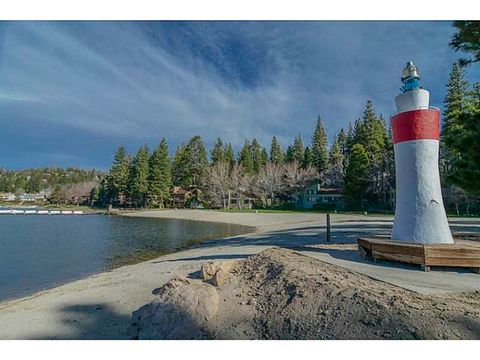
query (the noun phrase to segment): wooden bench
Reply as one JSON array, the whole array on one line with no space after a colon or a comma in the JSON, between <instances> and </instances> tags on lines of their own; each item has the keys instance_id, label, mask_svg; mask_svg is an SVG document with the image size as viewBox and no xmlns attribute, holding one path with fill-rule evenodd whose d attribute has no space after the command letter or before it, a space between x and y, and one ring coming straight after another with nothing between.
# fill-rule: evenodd
<instances>
[{"instance_id":1,"label":"wooden bench","mask_svg":"<svg viewBox=\"0 0 480 360\"><path fill-rule=\"evenodd\" d=\"M461 243L449 244L419 244L410 242L398 241L380 237L378 238L359 238L357 239L359 253L366 259L372 259L375 263L378 259L420 265L423 271L430 271L431 266L454 267L461 267L468 268L476 273L480 273L480 243L473 241L462 241Z\"/></svg>"}]
</instances>

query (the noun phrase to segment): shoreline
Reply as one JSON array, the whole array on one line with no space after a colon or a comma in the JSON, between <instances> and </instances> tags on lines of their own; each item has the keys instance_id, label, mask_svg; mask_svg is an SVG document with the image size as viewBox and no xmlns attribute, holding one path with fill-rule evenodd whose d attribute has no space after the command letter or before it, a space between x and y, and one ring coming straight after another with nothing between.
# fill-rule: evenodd
<instances>
[{"instance_id":1,"label":"shoreline","mask_svg":"<svg viewBox=\"0 0 480 360\"><path fill-rule=\"evenodd\" d=\"M187 249L161 256L154 259L96 274L24 297L0 302L0 339L130 339L131 313L155 298L154 292L175 276L188 276L196 273L203 263L210 261L221 261L229 259L242 259L271 247L285 247L306 246L324 243L325 213L234 213L205 210L156 210L122 214L121 216L164 218L225 223L254 227L253 232L222 239L206 240ZM332 244L354 244L357 234L384 231L390 231L393 216L372 216L345 214L334 214L332 224L335 230ZM407 268L384 280L401 286L413 276L416 285L420 290L426 275L418 271ZM454 283L459 288L472 285L467 281L478 281L478 275L468 274L457 281L457 274L448 274L446 279L440 274L429 273L438 278L439 288ZM303 254L344 267L348 260L337 259L324 253L298 250ZM356 263L352 271L361 272L378 279L378 266ZM479 226L479 222L467 218L451 220ZM357 250L349 250L353 255Z\"/></svg>"}]
</instances>

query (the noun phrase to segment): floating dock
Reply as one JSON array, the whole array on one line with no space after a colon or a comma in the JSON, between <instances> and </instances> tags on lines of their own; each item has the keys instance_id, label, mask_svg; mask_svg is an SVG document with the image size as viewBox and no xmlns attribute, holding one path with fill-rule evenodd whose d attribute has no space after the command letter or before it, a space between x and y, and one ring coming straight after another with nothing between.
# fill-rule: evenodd
<instances>
[{"instance_id":1,"label":"floating dock","mask_svg":"<svg viewBox=\"0 0 480 360\"><path fill-rule=\"evenodd\" d=\"M26 210L20 209L0 209L0 215L84 215L85 213L81 210L40 210L24 209Z\"/></svg>"}]
</instances>

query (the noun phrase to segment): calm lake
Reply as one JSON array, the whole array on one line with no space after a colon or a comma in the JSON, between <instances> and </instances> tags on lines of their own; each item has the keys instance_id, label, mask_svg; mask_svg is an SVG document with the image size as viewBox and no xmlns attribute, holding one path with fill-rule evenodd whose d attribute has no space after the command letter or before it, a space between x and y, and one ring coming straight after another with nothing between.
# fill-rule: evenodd
<instances>
[{"instance_id":1,"label":"calm lake","mask_svg":"<svg viewBox=\"0 0 480 360\"><path fill-rule=\"evenodd\" d=\"M182 220L162 219L134 218L99 215L69 216L10 215L1 215L0 220L0 301L25 296L35 292L117 267L146 260L190 246L207 239L221 238L249 232L250 228L242 226Z\"/></svg>"}]
</instances>

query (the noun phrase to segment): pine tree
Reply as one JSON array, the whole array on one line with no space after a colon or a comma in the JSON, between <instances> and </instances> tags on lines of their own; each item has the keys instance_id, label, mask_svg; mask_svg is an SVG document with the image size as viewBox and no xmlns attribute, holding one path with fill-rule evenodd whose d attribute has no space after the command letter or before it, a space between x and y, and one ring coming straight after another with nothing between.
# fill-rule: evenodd
<instances>
[{"instance_id":1,"label":"pine tree","mask_svg":"<svg viewBox=\"0 0 480 360\"><path fill-rule=\"evenodd\" d=\"M457 33L453 36L451 41L449 45L456 51L461 51L472 54L474 58L463 58L458 62L463 66L480 61L480 21L454 21L453 25L457 29Z\"/></svg>"},{"instance_id":2,"label":"pine tree","mask_svg":"<svg viewBox=\"0 0 480 360\"><path fill-rule=\"evenodd\" d=\"M364 146L360 144L353 145L348 166L346 170L345 181L345 191L351 206L355 208L363 207L363 201L362 201L368 185L368 177L371 171L369 158L366 150Z\"/></svg>"},{"instance_id":3,"label":"pine tree","mask_svg":"<svg viewBox=\"0 0 480 360\"><path fill-rule=\"evenodd\" d=\"M459 126L458 118L467 108L467 97L469 85L467 81L464 78L465 73L457 61L453 66L451 70L447 87L447 93L444 102L445 109L443 113L444 120L442 130L442 135L447 138L450 130Z\"/></svg>"},{"instance_id":4,"label":"pine tree","mask_svg":"<svg viewBox=\"0 0 480 360\"><path fill-rule=\"evenodd\" d=\"M305 168L306 168L313 165L314 158L313 156L313 152L308 146L305 148L304 155L304 159L302 163L302 167Z\"/></svg>"},{"instance_id":5,"label":"pine tree","mask_svg":"<svg viewBox=\"0 0 480 360\"><path fill-rule=\"evenodd\" d=\"M254 138L251 144L250 148L252 156L253 166L254 173L258 173L263 166L264 166L262 154L262 148L256 138ZM267 156L267 161L268 159L268 154Z\"/></svg>"},{"instance_id":6,"label":"pine tree","mask_svg":"<svg viewBox=\"0 0 480 360\"><path fill-rule=\"evenodd\" d=\"M127 153L124 147L120 146L115 153L113 164L107 176L108 186L109 191L108 193L111 198L108 202L114 205L121 205L121 198L126 196L129 184L130 168L131 163L132 159Z\"/></svg>"},{"instance_id":7,"label":"pine tree","mask_svg":"<svg viewBox=\"0 0 480 360\"><path fill-rule=\"evenodd\" d=\"M164 208L166 202L169 197L172 184L172 176L171 161L169 156L168 145L165 138L162 139L159 145L152 154L150 158L149 169L149 193L154 204Z\"/></svg>"},{"instance_id":8,"label":"pine tree","mask_svg":"<svg viewBox=\"0 0 480 360\"><path fill-rule=\"evenodd\" d=\"M178 147L174 157L172 173L173 173L174 184L178 186L187 187L194 185L196 186L200 185L205 179L208 167L207 153L202 140L200 136L194 136L189 141L189 142Z\"/></svg>"},{"instance_id":9,"label":"pine tree","mask_svg":"<svg viewBox=\"0 0 480 360\"><path fill-rule=\"evenodd\" d=\"M269 157L267 149L264 147L262 147L260 154L259 162L260 164L260 169L264 169L269 160Z\"/></svg>"},{"instance_id":10,"label":"pine tree","mask_svg":"<svg viewBox=\"0 0 480 360\"><path fill-rule=\"evenodd\" d=\"M284 160L284 154L282 149L276 137L274 136L273 136L271 145L270 156L270 161L277 164L283 164Z\"/></svg>"},{"instance_id":11,"label":"pine tree","mask_svg":"<svg viewBox=\"0 0 480 360\"><path fill-rule=\"evenodd\" d=\"M345 162L344 155L342 151L342 140L339 133L339 135L335 136L334 140L329 152L328 170L326 172L326 185L330 187L343 188L344 184L345 170Z\"/></svg>"},{"instance_id":12,"label":"pine tree","mask_svg":"<svg viewBox=\"0 0 480 360\"><path fill-rule=\"evenodd\" d=\"M372 165L380 165L382 159L385 155L388 135L384 121L381 117L377 117L374 110L372 101L368 100L366 104L363 116L361 120L356 122L354 130L355 134L354 143L358 144L362 144L367 152L370 161Z\"/></svg>"},{"instance_id":13,"label":"pine tree","mask_svg":"<svg viewBox=\"0 0 480 360\"><path fill-rule=\"evenodd\" d=\"M316 128L312 137L312 146L313 164L317 169L318 173L322 173L327 169L328 155L328 142L327 135L320 115L317 120Z\"/></svg>"},{"instance_id":14,"label":"pine tree","mask_svg":"<svg viewBox=\"0 0 480 360\"><path fill-rule=\"evenodd\" d=\"M457 153L461 154L451 172L450 177L451 182L466 191L477 196L480 195L480 181L477 180L480 178L480 143L478 139L480 138L480 108L475 111L462 113L457 120L463 125L453 129L451 135L446 141L448 148Z\"/></svg>"},{"instance_id":15,"label":"pine tree","mask_svg":"<svg viewBox=\"0 0 480 360\"><path fill-rule=\"evenodd\" d=\"M442 176L442 180L448 183L453 172L456 172L457 163L460 157L460 152L453 147L450 147L446 144L453 144L455 141L454 137L461 131L462 125L458 118L469 108L468 99L468 92L469 84L464 78L464 71L457 61L452 67L447 86L447 93L444 102L443 123L440 142L440 171Z\"/></svg>"},{"instance_id":16,"label":"pine tree","mask_svg":"<svg viewBox=\"0 0 480 360\"><path fill-rule=\"evenodd\" d=\"M234 152L231 143L228 143L224 150L224 158L227 163L229 163L230 167L230 171L232 169L236 162Z\"/></svg>"},{"instance_id":17,"label":"pine tree","mask_svg":"<svg viewBox=\"0 0 480 360\"><path fill-rule=\"evenodd\" d=\"M341 128L337 136L337 141L339 145L341 154L342 154L343 158L343 167L344 171L347 168L348 164L348 134L343 130L345 129Z\"/></svg>"},{"instance_id":18,"label":"pine tree","mask_svg":"<svg viewBox=\"0 0 480 360\"><path fill-rule=\"evenodd\" d=\"M302 164L304 160L304 154L305 150L303 142L301 137L300 134L294 139L294 142L291 148L291 152L292 160L296 161L300 164Z\"/></svg>"},{"instance_id":19,"label":"pine tree","mask_svg":"<svg viewBox=\"0 0 480 360\"><path fill-rule=\"evenodd\" d=\"M149 163L150 153L147 145L139 148L132 162L130 177L129 191L134 205L143 207L147 205L147 201L149 188Z\"/></svg>"},{"instance_id":20,"label":"pine tree","mask_svg":"<svg viewBox=\"0 0 480 360\"><path fill-rule=\"evenodd\" d=\"M293 149L291 145L289 145L286 151L284 161L285 163L289 163L293 162L294 158L293 157Z\"/></svg>"},{"instance_id":21,"label":"pine tree","mask_svg":"<svg viewBox=\"0 0 480 360\"><path fill-rule=\"evenodd\" d=\"M253 174L255 171L254 167L254 163L251 146L249 140L246 140L244 145L241 150L239 154L239 164L242 165L245 170L248 174Z\"/></svg>"},{"instance_id":22,"label":"pine tree","mask_svg":"<svg viewBox=\"0 0 480 360\"><path fill-rule=\"evenodd\" d=\"M108 186L108 182L106 178L105 178L100 181L100 184L98 192L98 198L95 204L94 205L104 208L110 205L112 198Z\"/></svg>"},{"instance_id":23,"label":"pine tree","mask_svg":"<svg viewBox=\"0 0 480 360\"><path fill-rule=\"evenodd\" d=\"M219 138L218 137L212 148L210 153L211 155L211 160L212 164L216 164L217 162L224 161L225 159L225 153L223 141Z\"/></svg>"},{"instance_id":24,"label":"pine tree","mask_svg":"<svg viewBox=\"0 0 480 360\"><path fill-rule=\"evenodd\" d=\"M99 198L99 190L95 185L91 190L89 196L89 204L90 206L94 206L98 204Z\"/></svg>"}]
</instances>

